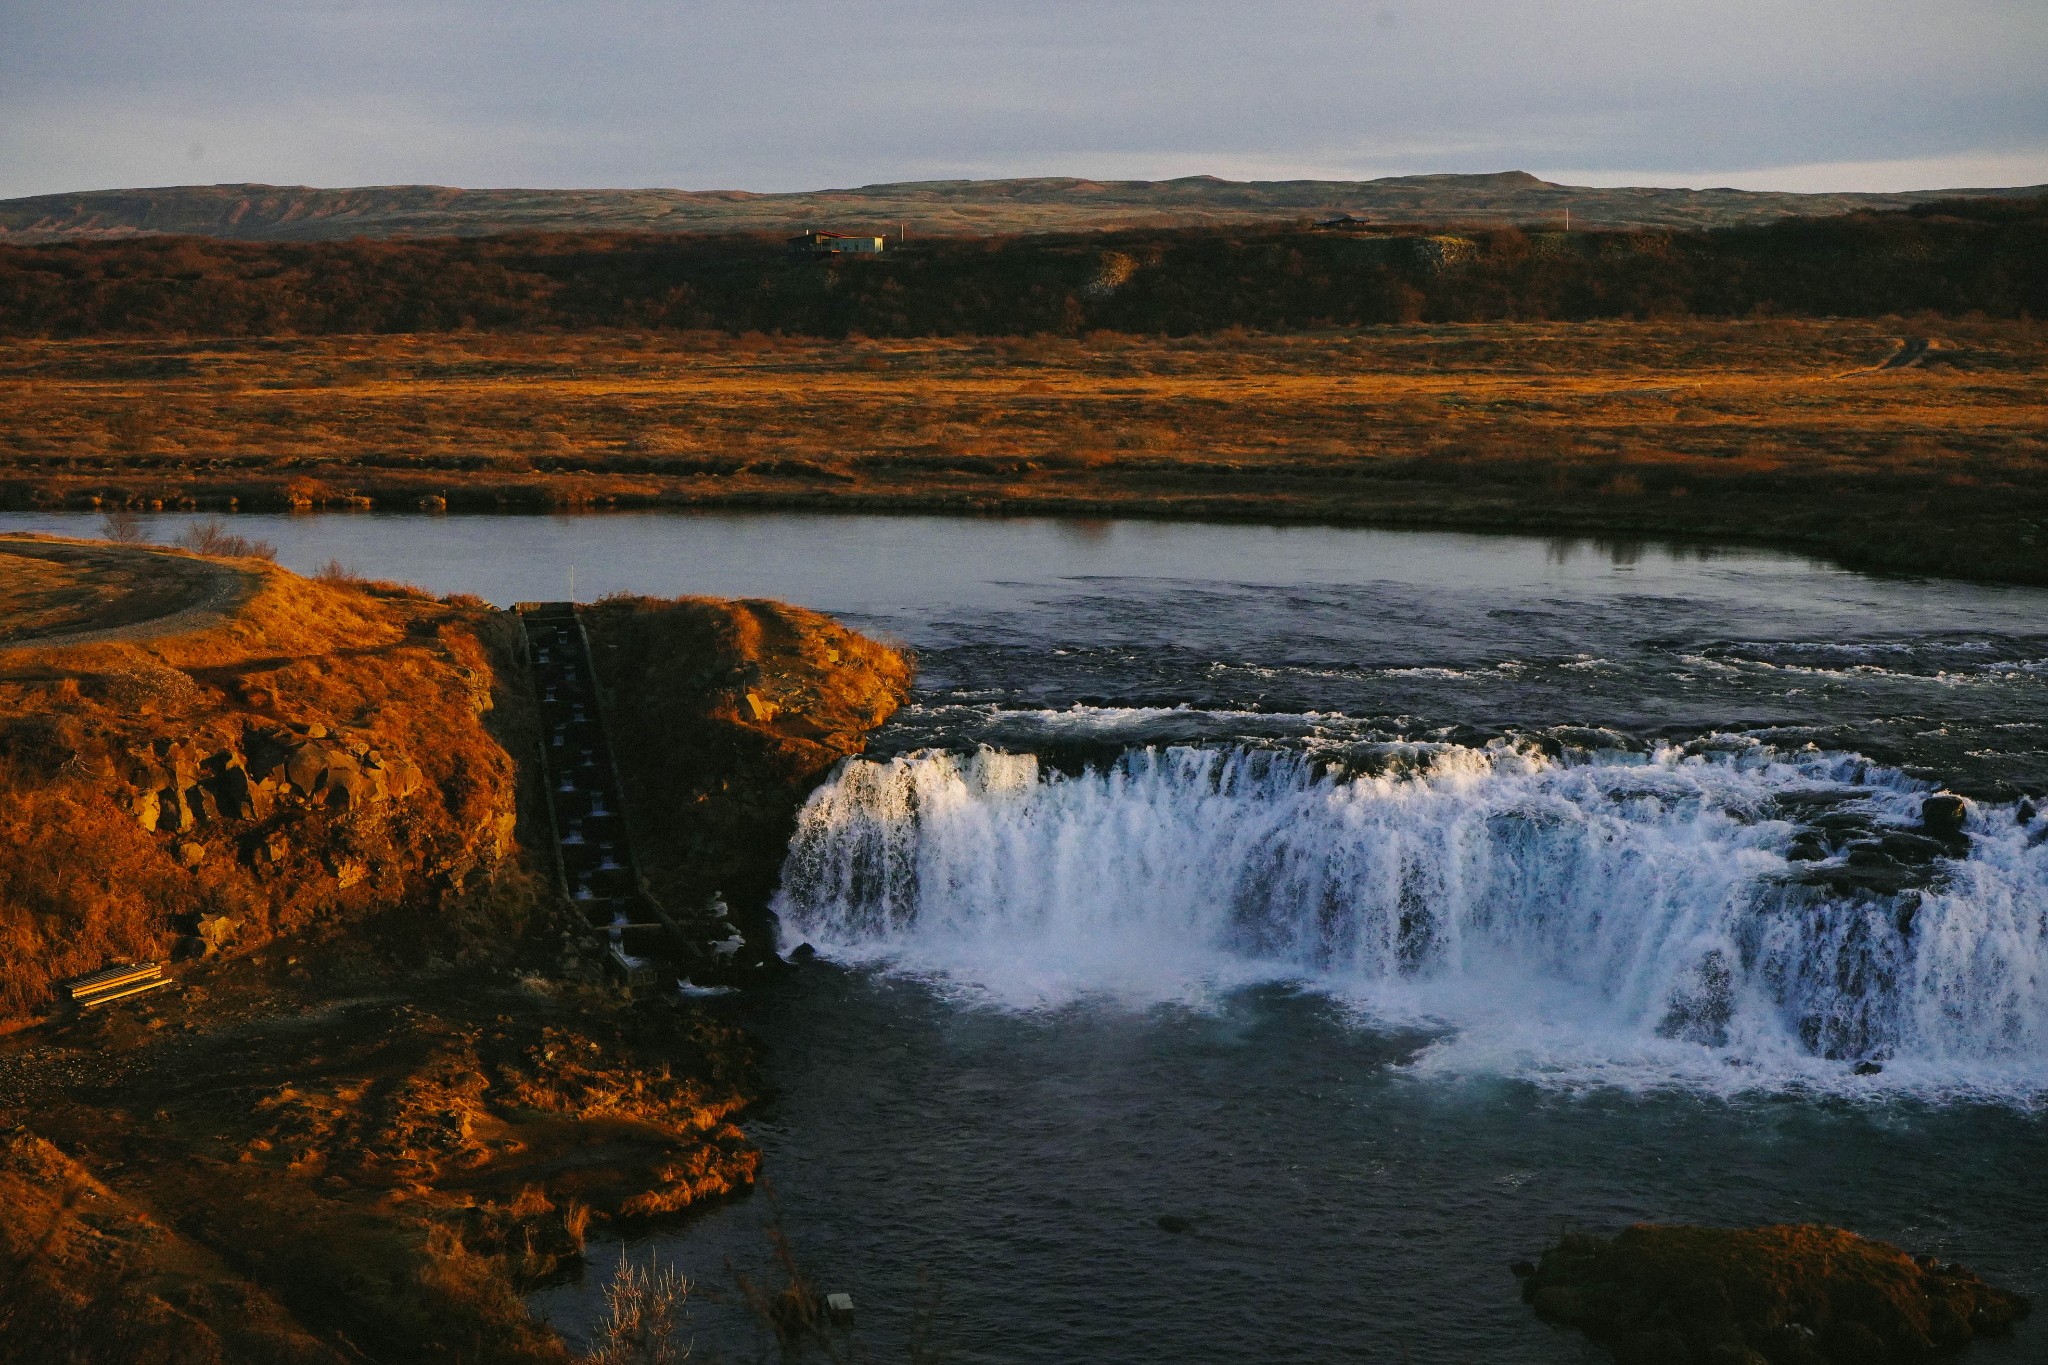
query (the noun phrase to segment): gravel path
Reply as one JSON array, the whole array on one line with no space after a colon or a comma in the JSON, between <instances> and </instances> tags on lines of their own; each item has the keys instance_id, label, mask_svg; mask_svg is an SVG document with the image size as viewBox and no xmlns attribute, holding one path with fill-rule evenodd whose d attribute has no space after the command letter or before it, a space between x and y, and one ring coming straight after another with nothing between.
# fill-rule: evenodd
<instances>
[{"instance_id":1,"label":"gravel path","mask_svg":"<svg viewBox=\"0 0 2048 1365\"><path fill-rule=\"evenodd\" d=\"M214 561L153 547L0 535L0 574L5 572L4 557L17 556L91 568L103 567L126 578L142 573L172 588L161 603L144 618L103 626L72 627L32 632L0 642L0 652L19 648L138 642L206 629L227 619L252 594L260 580L256 573ZM105 604L107 615L120 616L134 594L125 594Z\"/></svg>"}]
</instances>

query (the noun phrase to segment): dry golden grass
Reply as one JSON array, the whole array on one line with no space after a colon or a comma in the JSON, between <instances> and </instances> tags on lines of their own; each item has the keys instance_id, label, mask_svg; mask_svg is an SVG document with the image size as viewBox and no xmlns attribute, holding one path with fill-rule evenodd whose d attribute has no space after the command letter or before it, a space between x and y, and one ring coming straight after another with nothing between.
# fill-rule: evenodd
<instances>
[{"instance_id":1,"label":"dry golden grass","mask_svg":"<svg viewBox=\"0 0 2048 1365\"><path fill-rule=\"evenodd\" d=\"M438 602L412 591L301 580L260 560L216 561L178 553L84 547L88 567L126 560L135 575L174 579L181 566L255 584L245 601L209 627L148 638L28 643L0 650L0 942L0 1019L48 1009L52 981L126 958L160 958L190 940L202 916L227 916L245 948L270 937L401 910L457 906L466 885L508 864L517 806L517 769L497 731L510 725L514 746L527 736L531 705L515 673L510 687L493 685L515 627L480 603ZM251 752L267 734L314 736L323 747L374 749L388 772L417 772L408 792L348 806L280 797L252 816L205 806L229 756ZM169 787L190 811L177 821L143 821L137 812ZM132 620L132 603L108 589L109 617L70 625ZM24 562L23 555L0 552L0 566ZM22 548L57 550L63 543L43 541ZM76 595L94 587L84 578L70 584Z\"/></svg>"},{"instance_id":2,"label":"dry golden grass","mask_svg":"<svg viewBox=\"0 0 2048 1365\"><path fill-rule=\"evenodd\" d=\"M113 630L132 633L170 617L193 628L219 619L219 610L241 598L249 581L241 572L185 556L144 554L125 548L12 538L0 542L0 650L47 637Z\"/></svg>"},{"instance_id":3,"label":"dry golden grass","mask_svg":"<svg viewBox=\"0 0 2048 1365\"><path fill-rule=\"evenodd\" d=\"M1768 320L1763 322L1415 325L1317 335L824 341L684 334L411 336L199 342L0 342L0 499L12 506L600 508L617 506L762 505L1301 519L1662 535L1743 536L1831 553L1858 564L2038 580L2048 573L2048 338L2035 323L1939 323L1952 348L1922 368L1876 370L1913 323Z\"/></svg>"},{"instance_id":4,"label":"dry golden grass","mask_svg":"<svg viewBox=\"0 0 2048 1365\"><path fill-rule=\"evenodd\" d=\"M525 1311L519 1294L575 1261L589 1225L640 1226L751 1186L760 1157L734 1123L757 1087L749 1046L737 1030L684 1003L630 1000L606 988L572 937L584 928L518 851L521 802L534 820L538 723L515 619L471 599L437 600L398 585L300 579L268 562L130 545L0 537L0 679L0 1210L0 1362L499 1361L565 1365L567 1347ZM903 699L910 669L894 652L815 614L769 602L617 600L597 608L594 629L626 751L658 878L761 900L805 791ZM83 1014L52 1008L54 979L108 962L174 954L174 989ZM383 781L359 788L327 784L338 754L354 754ZM693 839L717 844L685 870ZM166 783L180 817L161 823ZM666 764L693 763L688 790ZM191 961L224 921L232 933Z\"/></svg>"}]
</instances>

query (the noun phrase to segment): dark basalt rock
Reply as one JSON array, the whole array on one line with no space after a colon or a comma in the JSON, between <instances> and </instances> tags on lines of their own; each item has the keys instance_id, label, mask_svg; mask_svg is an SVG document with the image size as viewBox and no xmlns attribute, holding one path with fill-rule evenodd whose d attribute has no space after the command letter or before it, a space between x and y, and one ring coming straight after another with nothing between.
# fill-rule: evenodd
<instances>
[{"instance_id":1,"label":"dark basalt rock","mask_svg":"<svg viewBox=\"0 0 2048 1365\"><path fill-rule=\"evenodd\" d=\"M1885 898L1928 887L1932 881L1926 870L1904 867L1880 856L1849 864L1806 864L1785 875L1783 881L1818 888L1837 898L1848 898L1860 895Z\"/></svg>"},{"instance_id":2,"label":"dark basalt rock","mask_svg":"<svg viewBox=\"0 0 2048 1365\"><path fill-rule=\"evenodd\" d=\"M1612 1238L1569 1233L1523 1279L1522 1296L1545 1320L1581 1329L1626 1365L1912 1365L1951 1356L1979 1337L2003 1336L2031 1309L2027 1298L1997 1289L1967 1270L1828 1226L1786 1225L1741 1229L1637 1225Z\"/></svg>"},{"instance_id":3,"label":"dark basalt rock","mask_svg":"<svg viewBox=\"0 0 2048 1365\"><path fill-rule=\"evenodd\" d=\"M1922 827L1926 832L1939 838L1946 838L1961 834L1968 815L1968 805L1964 798L1950 793L1940 793L1927 797L1922 804L1921 815Z\"/></svg>"},{"instance_id":4,"label":"dark basalt rock","mask_svg":"<svg viewBox=\"0 0 2048 1365\"><path fill-rule=\"evenodd\" d=\"M1788 861L1801 862L1813 862L1824 861L1832 855L1826 839L1817 833L1807 832L1795 837L1786 854Z\"/></svg>"},{"instance_id":5,"label":"dark basalt rock","mask_svg":"<svg viewBox=\"0 0 2048 1365\"><path fill-rule=\"evenodd\" d=\"M1880 837L1879 844L1884 853L1898 862L1910 864L1925 864L1941 857L1952 855L1952 844L1942 839L1906 831L1887 831Z\"/></svg>"}]
</instances>

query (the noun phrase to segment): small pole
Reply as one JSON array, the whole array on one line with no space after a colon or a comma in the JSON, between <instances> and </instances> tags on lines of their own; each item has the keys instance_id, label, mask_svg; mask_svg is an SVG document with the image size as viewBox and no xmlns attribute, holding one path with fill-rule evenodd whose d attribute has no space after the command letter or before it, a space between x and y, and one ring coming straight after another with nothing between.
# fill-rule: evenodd
<instances>
[{"instance_id":1,"label":"small pole","mask_svg":"<svg viewBox=\"0 0 2048 1365\"><path fill-rule=\"evenodd\" d=\"M575 570L572 562L567 568L568 590L568 597L572 603L576 600L575 583Z\"/></svg>"},{"instance_id":2,"label":"small pole","mask_svg":"<svg viewBox=\"0 0 2048 1365\"><path fill-rule=\"evenodd\" d=\"M1571 229L1571 211L1568 205L1565 209L1565 217L1564 230L1568 233Z\"/></svg>"}]
</instances>

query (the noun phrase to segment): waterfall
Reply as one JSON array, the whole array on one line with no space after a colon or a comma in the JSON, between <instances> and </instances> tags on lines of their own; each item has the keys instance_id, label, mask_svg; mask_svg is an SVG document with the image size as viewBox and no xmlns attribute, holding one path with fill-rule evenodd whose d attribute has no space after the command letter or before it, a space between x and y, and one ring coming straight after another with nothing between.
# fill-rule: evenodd
<instances>
[{"instance_id":1,"label":"waterfall","mask_svg":"<svg viewBox=\"0 0 2048 1365\"><path fill-rule=\"evenodd\" d=\"M1056 1004L1092 996L1183 1001L1249 981L1302 982L1374 1017L1443 1027L1512 1022L1533 1046L1546 1019L1587 1045L1728 1068L1793 1063L1809 1074L1887 1069L1923 1078L1972 1070L2048 1074L2048 845L2011 807L1973 809L1969 839L1930 856L1917 827L1924 787L1853 755L1671 749L1562 758L1499 744L1485 749L1441 745L1367 772L1335 770L1300 753L1248 748L1134 749L1105 768L1057 774L1029 754L924 752L885 762L850 760L801 812L777 905L785 930L842 959L881 960L1012 1006ZM1575 1071L1603 1059L1559 1056L1554 1029L1545 1064Z\"/></svg>"}]
</instances>

